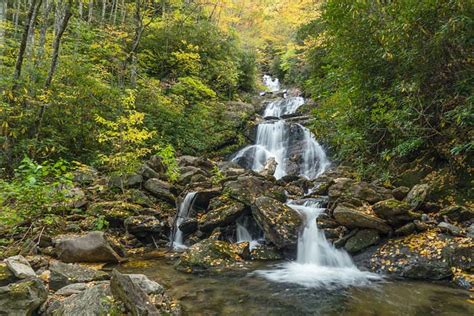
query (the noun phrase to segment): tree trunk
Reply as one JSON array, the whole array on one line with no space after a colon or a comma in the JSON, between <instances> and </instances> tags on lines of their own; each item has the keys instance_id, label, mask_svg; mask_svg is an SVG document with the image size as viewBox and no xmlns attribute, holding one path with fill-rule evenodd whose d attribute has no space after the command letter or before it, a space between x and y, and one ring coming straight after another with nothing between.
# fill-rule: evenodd
<instances>
[{"instance_id":1,"label":"tree trunk","mask_svg":"<svg viewBox=\"0 0 474 316\"><path fill-rule=\"evenodd\" d=\"M7 11L8 1L6 0L2 0L0 4L0 47L3 47L3 45L5 41L5 27L4 27L7 20ZM4 52L0 51L0 55L3 55L3 53Z\"/></svg>"},{"instance_id":2,"label":"tree trunk","mask_svg":"<svg viewBox=\"0 0 474 316\"><path fill-rule=\"evenodd\" d=\"M14 26L15 34L17 33L19 22L19 18L20 4L21 0L16 0L16 5L14 11L14 15L13 19L14 21Z\"/></svg>"},{"instance_id":3,"label":"tree trunk","mask_svg":"<svg viewBox=\"0 0 474 316\"><path fill-rule=\"evenodd\" d=\"M93 6L94 2L93 0L89 0L88 9L88 22L90 23L92 22L93 14Z\"/></svg>"},{"instance_id":4,"label":"tree trunk","mask_svg":"<svg viewBox=\"0 0 474 316\"><path fill-rule=\"evenodd\" d=\"M25 52L30 31L30 29L34 23L35 11L41 4L42 0L31 0L31 4L27 14L27 18L25 22L24 29L16 62L15 67L13 78L13 85L12 90L17 90L18 81L20 77L24 59Z\"/></svg>"},{"instance_id":5,"label":"tree trunk","mask_svg":"<svg viewBox=\"0 0 474 316\"><path fill-rule=\"evenodd\" d=\"M78 13L79 19L82 19L83 15L83 4L82 0L79 0L79 4Z\"/></svg>"},{"instance_id":6,"label":"tree trunk","mask_svg":"<svg viewBox=\"0 0 474 316\"><path fill-rule=\"evenodd\" d=\"M106 8L107 4L107 0L102 0L102 7L101 22L104 23L105 23Z\"/></svg>"},{"instance_id":7,"label":"tree trunk","mask_svg":"<svg viewBox=\"0 0 474 316\"><path fill-rule=\"evenodd\" d=\"M43 23L40 30L40 35L39 39L37 57L35 62L35 66L38 67L41 61L44 54L45 43L46 41L47 30L49 26L49 17L50 13L54 6L54 1L47 1L46 4L43 14Z\"/></svg>"},{"instance_id":8,"label":"tree trunk","mask_svg":"<svg viewBox=\"0 0 474 316\"><path fill-rule=\"evenodd\" d=\"M74 0L69 0L67 4L65 9L65 13L54 40L53 45L53 51L50 68L48 74L45 84L45 88L46 90L50 88L55 71L57 66L59 51L60 46L62 37L67 27L69 21L72 15L72 1ZM35 128L36 139L38 139L44 115L47 105L43 104L41 108L36 121Z\"/></svg>"}]
</instances>

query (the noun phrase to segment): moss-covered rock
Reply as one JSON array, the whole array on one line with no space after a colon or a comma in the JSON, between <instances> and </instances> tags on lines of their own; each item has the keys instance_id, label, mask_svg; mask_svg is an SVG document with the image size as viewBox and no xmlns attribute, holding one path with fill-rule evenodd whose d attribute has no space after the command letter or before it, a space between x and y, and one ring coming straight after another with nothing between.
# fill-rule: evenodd
<instances>
[{"instance_id":1,"label":"moss-covered rock","mask_svg":"<svg viewBox=\"0 0 474 316\"><path fill-rule=\"evenodd\" d=\"M189 248L182 254L175 267L181 271L191 273L201 272L212 269L218 269L233 267L238 261L242 261L242 258L236 253L236 249L230 244L224 241L207 239L195 244Z\"/></svg>"},{"instance_id":2,"label":"moss-covered rock","mask_svg":"<svg viewBox=\"0 0 474 316\"><path fill-rule=\"evenodd\" d=\"M408 203L394 199L389 199L387 200L381 201L375 204L372 208L375 214L381 218L386 220L391 226L397 227L418 218L416 213L411 212L412 207Z\"/></svg>"},{"instance_id":3,"label":"moss-covered rock","mask_svg":"<svg viewBox=\"0 0 474 316\"><path fill-rule=\"evenodd\" d=\"M47 289L41 280L37 278L29 278L31 279L26 279L10 284L6 286L0 287L0 314L16 316L25 315L33 315L46 300L48 295Z\"/></svg>"},{"instance_id":4,"label":"moss-covered rock","mask_svg":"<svg viewBox=\"0 0 474 316\"><path fill-rule=\"evenodd\" d=\"M17 279L4 262L0 262L0 286L4 286L9 284L12 283L17 280Z\"/></svg>"},{"instance_id":5,"label":"moss-covered rock","mask_svg":"<svg viewBox=\"0 0 474 316\"><path fill-rule=\"evenodd\" d=\"M447 207L440 211L439 215L442 217L447 216L450 220L454 221L461 222L472 220L474 219L474 210L469 208L458 205L454 205L454 206Z\"/></svg>"},{"instance_id":6,"label":"moss-covered rock","mask_svg":"<svg viewBox=\"0 0 474 316\"><path fill-rule=\"evenodd\" d=\"M265 238L273 243L278 249L290 248L288 249L295 248L297 243L299 230L302 224L301 218L297 211L282 203L274 199L264 196L255 199L255 203L252 207L252 214L259 225L263 230L265 234Z\"/></svg>"},{"instance_id":7,"label":"moss-covered rock","mask_svg":"<svg viewBox=\"0 0 474 316\"><path fill-rule=\"evenodd\" d=\"M391 230L391 226L387 225L385 221L373 215L365 213L358 209L352 208L343 205L339 205L334 209L333 215L336 221L341 225L351 228L362 228L375 229L383 233L389 233Z\"/></svg>"},{"instance_id":8,"label":"moss-covered rock","mask_svg":"<svg viewBox=\"0 0 474 316\"><path fill-rule=\"evenodd\" d=\"M348 239L344 247L349 253L354 254L359 252L372 245L376 244L380 239L379 234L377 230L369 229L365 229L357 232L355 235Z\"/></svg>"},{"instance_id":9,"label":"moss-covered rock","mask_svg":"<svg viewBox=\"0 0 474 316\"><path fill-rule=\"evenodd\" d=\"M235 222L235 220L244 214L246 210L245 204L229 199L226 204L216 208L211 209L211 210L199 219L199 230L206 232L210 232L216 228L226 226Z\"/></svg>"}]
</instances>

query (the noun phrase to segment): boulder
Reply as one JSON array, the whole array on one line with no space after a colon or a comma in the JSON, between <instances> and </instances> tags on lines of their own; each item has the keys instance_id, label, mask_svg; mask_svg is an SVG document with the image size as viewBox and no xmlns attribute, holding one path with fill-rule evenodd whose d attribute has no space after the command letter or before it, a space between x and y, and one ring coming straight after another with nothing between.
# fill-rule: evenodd
<instances>
[{"instance_id":1,"label":"boulder","mask_svg":"<svg viewBox=\"0 0 474 316\"><path fill-rule=\"evenodd\" d=\"M84 165L80 165L75 171L74 169L73 177L73 181L78 184L84 186L92 184L97 178L98 174L97 170L89 166Z\"/></svg>"},{"instance_id":2,"label":"boulder","mask_svg":"<svg viewBox=\"0 0 474 316\"><path fill-rule=\"evenodd\" d=\"M4 260L7 266L10 270L17 278L22 279L32 277L36 277L36 273L35 272L31 267L29 263L23 256L19 255L11 257L10 257Z\"/></svg>"},{"instance_id":3,"label":"boulder","mask_svg":"<svg viewBox=\"0 0 474 316\"><path fill-rule=\"evenodd\" d=\"M417 227L415 223L413 222L406 224L395 230L395 235L400 236L405 236L409 235L413 233L417 230Z\"/></svg>"},{"instance_id":4,"label":"boulder","mask_svg":"<svg viewBox=\"0 0 474 316\"><path fill-rule=\"evenodd\" d=\"M157 155L153 155L146 163L146 165L150 167L152 169L159 174L163 174L166 173L167 168L163 162L163 159L159 156Z\"/></svg>"},{"instance_id":5,"label":"boulder","mask_svg":"<svg viewBox=\"0 0 474 316\"><path fill-rule=\"evenodd\" d=\"M394 197L396 199L400 201L404 200L407 195L408 194L410 190L409 188L404 186L400 186L392 190L392 194Z\"/></svg>"},{"instance_id":6,"label":"boulder","mask_svg":"<svg viewBox=\"0 0 474 316\"><path fill-rule=\"evenodd\" d=\"M220 207L211 209L208 213L204 214L199 220L199 230L206 232L210 232L216 228L226 226L231 224L235 222L235 220L244 214L246 210L245 204L229 199L227 203Z\"/></svg>"},{"instance_id":7,"label":"boulder","mask_svg":"<svg viewBox=\"0 0 474 316\"><path fill-rule=\"evenodd\" d=\"M176 269L185 272L192 273L205 271L210 269L232 267L237 261L241 261L241 258L235 253L235 249L228 243L223 241L207 239L195 244L186 250L181 256L176 265Z\"/></svg>"},{"instance_id":8,"label":"boulder","mask_svg":"<svg viewBox=\"0 0 474 316\"><path fill-rule=\"evenodd\" d=\"M176 200L176 197L171 193L171 189L172 187L169 183L156 178L152 178L152 179L147 180L144 185L144 188L154 195L157 198L163 201L173 204L175 204Z\"/></svg>"},{"instance_id":9,"label":"boulder","mask_svg":"<svg viewBox=\"0 0 474 316\"><path fill-rule=\"evenodd\" d=\"M430 187L430 185L426 184L418 184L413 187L407 195L405 199L405 200L413 209L417 209L419 208L425 203L429 193Z\"/></svg>"},{"instance_id":10,"label":"boulder","mask_svg":"<svg viewBox=\"0 0 474 316\"><path fill-rule=\"evenodd\" d=\"M1 287L0 288L0 314L12 316L28 316L33 315L46 300L48 296L48 290L42 281L37 278L29 278Z\"/></svg>"},{"instance_id":11,"label":"boulder","mask_svg":"<svg viewBox=\"0 0 474 316\"><path fill-rule=\"evenodd\" d=\"M381 232L386 234L391 231L391 227L385 223L385 221L377 217L362 212L362 211L355 209L343 205L339 205L334 209L333 215L336 221L341 225L351 228L366 228L379 230Z\"/></svg>"},{"instance_id":12,"label":"boulder","mask_svg":"<svg viewBox=\"0 0 474 316\"><path fill-rule=\"evenodd\" d=\"M145 164L141 167L140 172L141 176L145 179L158 178L160 178L160 176L159 172L156 171L147 164ZM163 170L162 172L164 172Z\"/></svg>"},{"instance_id":13,"label":"boulder","mask_svg":"<svg viewBox=\"0 0 474 316\"><path fill-rule=\"evenodd\" d=\"M442 222L438 224L438 229L439 227L441 231L446 232L454 236L462 236L462 232L460 228L456 226L445 222Z\"/></svg>"},{"instance_id":14,"label":"boulder","mask_svg":"<svg viewBox=\"0 0 474 316\"><path fill-rule=\"evenodd\" d=\"M215 165L210 160L200 157L188 156L184 155L186 156L182 156L178 157L177 161L179 166L182 167L186 166L190 166L210 171L214 168Z\"/></svg>"},{"instance_id":15,"label":"boulder","mask_svg":"<svg viewBox=\"0 0 474 316\"><path fill-rule=\"evenodd\" d=\"M358 231L355 235L348 239L344 247L349 253L353 254L357 253L374 244L378 243L380 239L379 234L377 230L369 229L364 229Z\"/></svg>"},{"instance_id":16,"label":"boulder","mask_svg":"<svg viewBox=\"0 0 474 316\"><path fill-rule=\"evenodd\" d=\"M301 218L297 211L286 205L274 199L263 196L257 198L254 205L252 207L252 213L255 219L264 232L265 234L265 238L273 243L278 249L291 248L295 248L298 238L298 233L302 223Z\"/></svg>"},{"instance_id":17,"label":"boulder","mask_svg":"<svg viewBox=\"0 0 474 316\"><path fill-rule=\"evenodd\" d=\"M133 280L129 275L122 274L114 269L112 273L110 284L111 291L114 296L122 301L127 309L133 316L150 315L160 315L160 313L156 306L152 303L146 292L136 283Z\"/></svg>"},{"instance_id":18,"label":"boulder","mask_svg":"<svg viewBox=\"0 0 474 316\"><path fill-rule=\"evenodd\" d=\"M226 192L233 198L249 206L251 206L255 201L257 197L264 195L268 195L273 197L279 200L286 199L283 188L277 187L272 183L260 177L250 175L239 176L235 181L229 181L224 184L224 192Z\"/></svg>"},{"instance_id":19,"label":"boulder","mask_svg":"<svg viewBox=\"0 0 474 316\"><path fill-rule=\"evenodd\" d=\"M396 227L402 225L407 222L411 221L415 219L411 212L412 207L408 203L394 199L389 199L376 203L372 208L375 214L379 217L386 220L389 224Z\"/></svg>"},{"instance_id":20,"label":"boulder","mask_svg":"<svg viewBox=\"0 0 474 316\"><path fill-rule=\"evenodd\" d=\"M53 261L50 265L49 269L50 271L50 288L54 290L58 290L68 285L76 283L88 283L86 282L105 280L109 279L108 274L104 272L98 271L75 264L69 264L58 261Z\"/></svg>"},{"instance_id":21,"label":"boulder","mask_svg":"<svg viewBox=\"0 0 474 316\"><path fill-rule=\"evenodd\" d=\"M55 251L59 260L66 262L120 262L122 259L119 254L115 251L105 237L104 232L91 232L83 236L73 236L60 239L55 241Z\"/></svg>"},{"instance_id":22,"label":"boulder","mask_svg":"<svg viewBox=\"0 0 474 316\"><path fill-rule=\"evenodd\" d=\"M145 207L135 204L119 201L105 201L103 202L98 202L91 204L87 210L87 213L99 217L104 217L109 223L111 227L118 227L122 228L124 220L130 216L139 215Z\"/></svg>"},{"instance_id":23,"label":"boulder","mask_svg":"<svg viewBox=\"0 0 474 316\"><path fill-rule=\"evenodd\" d=\"M140 215L142 216L133 216L126 219L124 223L127 231L128 232L140 238L146 237L147 235L154 234L165 234L165 231L168 226L166 222L158 220L155 216Z\"/></svg>"},{"instance_id":24,"label":"boulder","mask_svg":"<svg viewBox=\"0 0 474 316\"><path fill-rule=\"evenodd\" d=\"M87 288L77 294L68 296L64 299L52 299L48 304L45 315L57 316L66 315L114 315L114 313L120 315L122 310L122 306L113 299L109 283L100 283Z\"/></svg>"},{"instance_id":25,"label":"boulder","mask_svg":"<svg viewBox=\"0 0 474 316\"><path fill-rule=\"evenodd\" d=\"M453 221L460 222L468 221L474 219L474 210L463 206L457 205L455 205L442 209L439 214L442 217L446 216L448 218Z\"/></svg>"},{"instance_id":26,"label":"boulder","mask_svg":"<svg viewBox=\"0 0 474 316\"><path fill-rule=\"evenodd\" d=\"M138 285L147 295L160 294L164 294L165 290L163 286L156 282L151 280L146 276L142 274L128 274L128 275L134 283Z\"/></svg>"},{"instance_id":27,"label":"boulder","mask_svg":"<svg viewBox=\"0 0 474 316\"><path fill-rule=\"evenodd\" d=\"M133 173L132 174L128 174L120 176L112 176L109 178L108 185L111 188L119 188L117 189L129 188L139 186L143 183L143 176L139 174Z\"/></svg>"},{"instance_id":28,"label":"boulder","mask_svg":"<svg viewBox=\"0 0 474 316\"><path fill-rule=\"evenodd\" d=\"M274 175L278 164L275 159L274 157L270 157L265 163L263 170L261 171L260 172L261 175L266 177Z\"/></svg>"},{"instance_id":29,"label":"boulder","mask_svg":"<svg viewBox=\"0 0 474 316\"><path fill-rule=\"evenodd\" d=\"M386 199L389 199L393 197L390 190L386 189L386 188L365 182L358 182L352 179L346 178L339 178L334 180L334 184L329 187L328 192L329 197L331 201L336 201L338 198L340 202L348 199L364 201L373 204Z\"/></svg>"},{"instance_id":30,"label":"boulder","mask_svg":"<svg viewBox=\"0 0 474 316\"><path fill-rule=\"evenodd\" d=\"M187 219L183 219L182 223L179 225L179 229L186 235L193 233L198 229L198 220L194 218L185 218Z\"/></svg>"}]
</instances>

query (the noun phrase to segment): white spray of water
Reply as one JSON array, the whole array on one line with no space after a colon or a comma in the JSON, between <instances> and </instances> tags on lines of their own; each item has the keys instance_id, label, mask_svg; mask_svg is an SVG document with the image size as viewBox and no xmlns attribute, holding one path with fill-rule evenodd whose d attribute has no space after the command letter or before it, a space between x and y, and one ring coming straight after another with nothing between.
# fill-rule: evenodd
<instances>
[{"instance_id":1,"label":"white spray of water","mask_svg":"<svg viewBox=\"0 0 474 316\"><path fill-rule=\"evenodd\" d=\"M350 257L345 251L337 249L325 239L324 232L318 229L316 219L324 210L316 200L306 200L302 205L298 205L291 202L287 204L297 211L304 217L305 225L302 232L299 237L298 242L297 260L279 265L276 269L257 271L256 273L272 281L283 283L293 283L308 287L319 287L332 288L352 286L362 286L367 285L372 281L381 279L378 275L368 272L359 271L353 263Z\"/></svg>"},{"instance_id":2,"label":"white spray of water","mask_svg":"<svg viewBox=\"0 0 474 316\"><path fill-rule=\"evenodd\" d=\"M300 97L290 97L286 98L280 99L270 103L266 108L264 112L264 117L275 117L279 118L285 115L290 115L295 113L298 109L300 107L304 104L304 98Z\"/></svg>"},{"instance_id":3,"label":"white spray of water","mask_svg":"<svg viewBox=\"0 0 474 316\"><path fill-rule=\"evenodd\" d=\"M272 79L272 77L268 75L264 75L263 78L263 82L264 84L270 92L276 92L280 90L280 83L278 78Z\"/></svg>"},{"instance_id":4,"label":"white spray of water","mask_svg":"<svg viewBox=\"0 0 474 316\"><path fill-rule=\"evenodd\" d=\"M192 209L196 192L191 192L186 195L184 199L181 203L179 207L178 214L176 221L176 225L174 231L174 233L171 239L173 249L178 250L186 249L188 247L183 244L184 236L183 232L182 232L179 227L183 222L187 217L188 219L189 214Z\"/></svg>"},{"instance_id":5,"label":"white spray of water","mask_svg":"<svg viewBox=\"0 0 474 316\"><path fill-rule=\"evenodd\" d=\"M237 228L236 230L237 236L237 243L244 242L249 242L249 246L250 250L252 250L260 245L259 241L253 238L252 236L246 227L242 224L237 222L236 224Z\"/></svg>"}]
</instances>

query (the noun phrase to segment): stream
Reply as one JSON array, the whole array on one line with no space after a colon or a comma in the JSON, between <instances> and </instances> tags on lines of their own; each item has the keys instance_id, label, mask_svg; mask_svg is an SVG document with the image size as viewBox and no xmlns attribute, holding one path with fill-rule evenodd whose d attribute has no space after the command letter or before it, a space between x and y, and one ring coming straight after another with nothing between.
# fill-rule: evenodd
<instances>
[{"instance_id":1,"label":"stream","mask_svg":"<svg viewBox=\"0 0 474 316\"><path fill-rule=\"evenodd\" d=\"M241 271L222 272L200 276L177 272L170 261L163 256L152 260L128 262L119 268L124 273L142 273L166 287L169 294L178 299L182 305L185 315L359 315L364 316L377 315L384 316L388 315L421 316L428 315L465 316L474 314L474 304L469 302L469 291L451 288L441 284L423 282L393 281L387 280L360 287L325 289L317 289L285 283L274 283L252 272L256 270L271 270L275 268L275 264L268 263L264 264L256 263Z\"/></svg>"}]
</instances>

